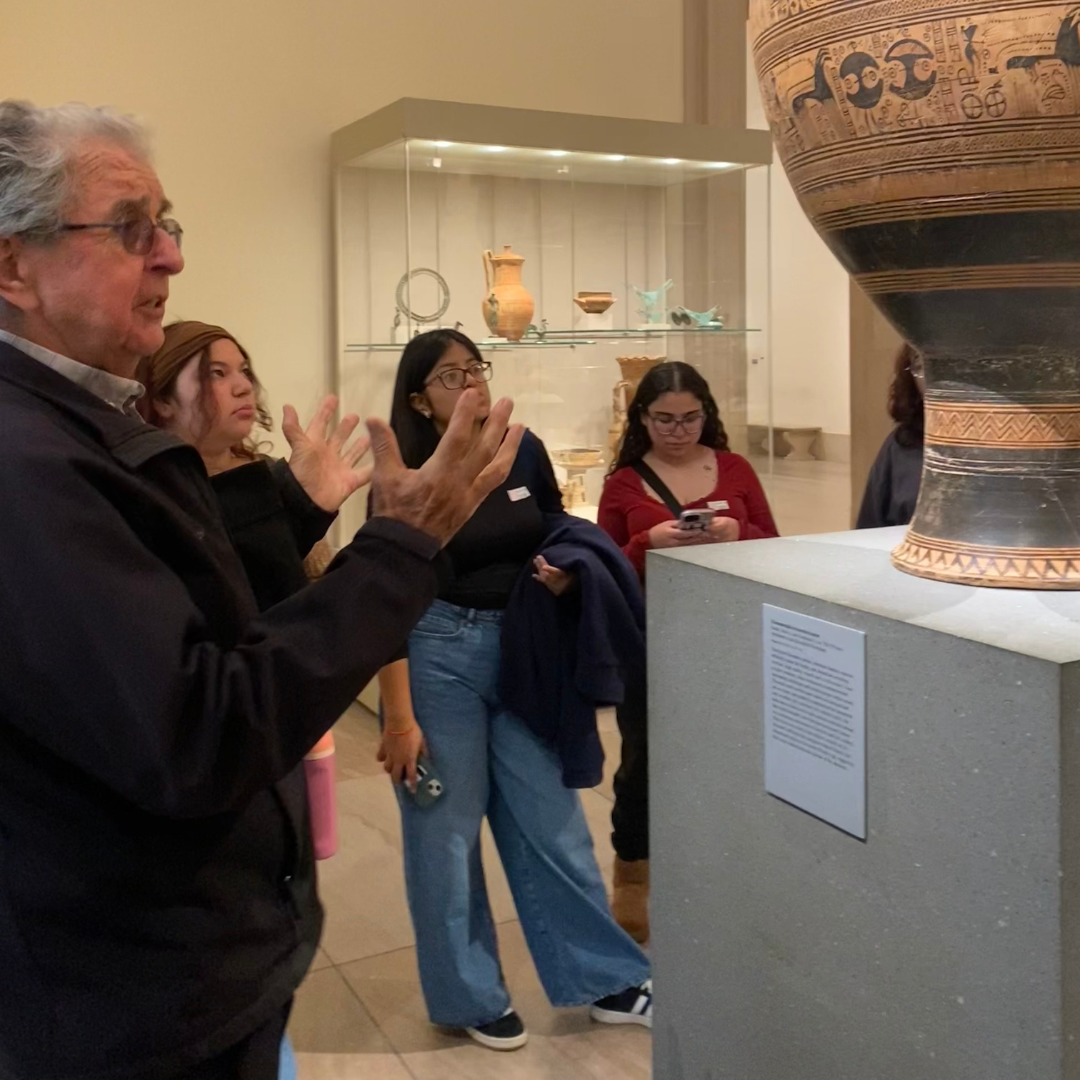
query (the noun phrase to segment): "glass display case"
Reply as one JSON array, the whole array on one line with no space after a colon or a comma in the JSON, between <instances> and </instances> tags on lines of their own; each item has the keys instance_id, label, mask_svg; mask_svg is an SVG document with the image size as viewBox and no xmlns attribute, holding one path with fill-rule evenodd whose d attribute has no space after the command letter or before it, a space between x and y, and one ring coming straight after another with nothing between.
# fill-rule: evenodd
<instances>
[{"instance_id":1,"label":"glass display case","mask_svg":"<svg viewBox=\"0 0 1080 1080\"><path fill-rule=\"evenodd\" d=\"M772 446L768 347L770 135L764 132L405 99L339 131L333 137L337 321L336 387L347 409L387 416L400 352L412 335L438 327L457 327L474 339L494 367L491 393L515 398L515 415L546 441L569 509L593 518L603 479L621 432L626 405L644 371L661 359L684 360L699 368L712 387L734 450ZM344 515L346 535L364 513L360 505Z\"/></svg>"}]
</instances>

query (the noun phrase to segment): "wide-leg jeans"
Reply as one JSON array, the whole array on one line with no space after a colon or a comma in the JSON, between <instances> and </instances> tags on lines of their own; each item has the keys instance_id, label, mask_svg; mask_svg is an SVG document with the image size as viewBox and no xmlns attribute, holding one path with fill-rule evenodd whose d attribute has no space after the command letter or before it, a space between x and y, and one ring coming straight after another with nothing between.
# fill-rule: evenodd
<instances>
[{"instance_id":1,"label":"wide-leg jeans","mask_svg":"<svg viewBox=\"0 0 1080 1080\"><path fill-rule=\"evenodd\" d=\"M533 960L546 993L554 1006L579 1006L644 982L650 971L645 954L613 920L578 793L563 786L558 755L501 705L498 694L502 611L473 611L437 600L412 633L409 644L410 678L415 713L427 740L432 768L446 792L430 807L420 807L400 788L408 897L415 930L422 987L432 1022L453 1027L480 1026L500 1017L511 1004L501 970L481 859L480 830L487 816Z\"/></svg>"}]
</instances>

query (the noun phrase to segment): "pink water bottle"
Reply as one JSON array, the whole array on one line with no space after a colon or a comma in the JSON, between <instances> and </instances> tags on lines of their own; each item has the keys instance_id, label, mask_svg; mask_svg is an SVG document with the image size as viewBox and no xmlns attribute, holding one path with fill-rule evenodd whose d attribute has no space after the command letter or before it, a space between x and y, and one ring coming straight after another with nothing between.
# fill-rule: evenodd
<instances>
[{"instance_id":1,"label":"pink water bottle","mask_svg":"<svg viewBox=\"0 0 1080 1080\"><path fill-rule=\"evenodd\" d=\"M335 747L332 733L328 731L305 757L304 766L307 785L310 817L315 859L323 860L335 855L338 845L337 814L335 788Z\"/></svg>"}]
</instances>

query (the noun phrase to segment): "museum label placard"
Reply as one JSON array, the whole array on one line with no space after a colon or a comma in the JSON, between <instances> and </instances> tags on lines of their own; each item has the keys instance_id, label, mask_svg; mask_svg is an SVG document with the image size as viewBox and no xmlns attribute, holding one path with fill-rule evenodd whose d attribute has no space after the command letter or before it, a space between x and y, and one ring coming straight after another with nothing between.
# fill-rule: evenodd
<instances>
[{"instance_id":1,"label":"museum label placard","mask_svg":"<svg viewBox=\"0 0 1080 1080\"><path fill-rule=\"evenodd\" d=\"M866 839L866 734L865 633L770 605L763 607L765 787L771 794L860 839Z\"/></svg>"}]
</instances>

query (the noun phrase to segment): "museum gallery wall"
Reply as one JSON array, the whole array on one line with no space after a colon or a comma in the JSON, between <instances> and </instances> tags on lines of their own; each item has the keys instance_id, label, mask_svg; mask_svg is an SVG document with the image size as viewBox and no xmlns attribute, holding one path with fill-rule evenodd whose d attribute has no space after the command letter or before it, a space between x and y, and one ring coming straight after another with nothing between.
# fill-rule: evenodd
<instances>
[{"instance_id":1,"label":"museum gallery wall","mask_svg":"<svg viewBox=\"0 0 1080 1080\"><path fill-rule=\"evenodd\" d=\"M145 3L115 0L91 10L77 0L36 0L3 6L3 36L9 47L0 76L0 93L48 105L70 100L110 104L145 117L153 130L158 168L185 232L186 270L174 280L169 315L227 325L252 353L277 421L285 401L309 411L329 386L333 352L331 193L327 141L334 129L407 93L542 109L573 109L674 121L682 117L681 4L628 0L589 9L572 0L545 0L524 23L516 6L417 0L407 5L354 4L317 0L300 7L284 0L223 4L198 0L169 6L165 37L157 48L148 45ZM553 77L552 56L561 58ZM348 405L365 412L364 401Z\"/></svg>"}]
</instances>

